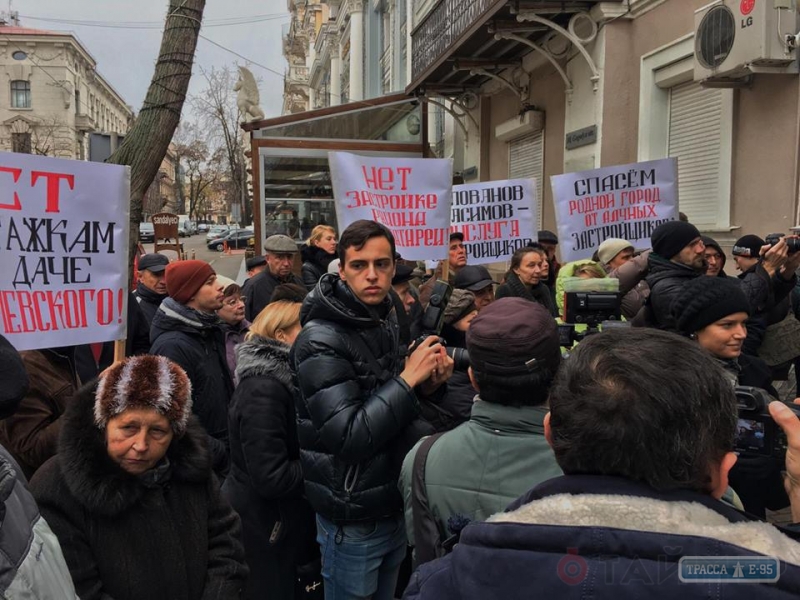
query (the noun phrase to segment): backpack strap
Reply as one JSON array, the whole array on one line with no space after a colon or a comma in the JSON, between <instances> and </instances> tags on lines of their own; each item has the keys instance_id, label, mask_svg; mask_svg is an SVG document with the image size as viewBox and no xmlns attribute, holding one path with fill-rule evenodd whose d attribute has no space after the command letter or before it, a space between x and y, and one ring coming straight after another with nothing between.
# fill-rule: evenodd
<instances>
[{"instance_id":1,"label":"backpack strap","mask_svg":"<svg viewBox=\"0 0 800 600\"><path fill-rule=\"evenodd\" d=\"M423 439L414 457L411 484L411 502L413 518L413 526L415 546L415 554L414 567L433 560L445 554L442 544L442 536L437 523L430 508L425 481L425 472L428 455L432 445L446 432L440 432Z\"/></svg>"}]
</instances>

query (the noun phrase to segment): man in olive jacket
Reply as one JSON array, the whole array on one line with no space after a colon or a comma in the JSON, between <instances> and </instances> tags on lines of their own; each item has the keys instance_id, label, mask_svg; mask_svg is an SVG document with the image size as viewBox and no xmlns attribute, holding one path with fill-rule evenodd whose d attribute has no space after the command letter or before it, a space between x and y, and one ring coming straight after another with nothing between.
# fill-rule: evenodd
<instances>
[{"instance_id":1,"label":"man in olive jacket","mask_svg":"<svg viewBox=\"0 0 800 600\"><path fill-rule=\"evenodd\" d=\"M472 407L470 420L438 438L430 448L427 461L416 468L424 470L424 483L431 514L436 522L440 539L414 539L415 525L412 497L418 493L414 480L416 458L423 440L404 459L401 478L409 543L416 546L417 565L434 556L436 545L457 534L469 521L482 521L503 510L530 487L563 474L544 436L543 420L548 411L547 398L550 385L561 361L558 332L554 319L543 306L518 298L502 298L483 309L471 323L466 338L470 361L469 376L480 395Z\"/></svg>"},{"instance_id":2,"label":"man in olive jacket","mask_svg":"<svg viewBox=\"0 0 800 600\"><path fill-rule=\"evenodd\" d=\"M339 243L339 274L324 274L313 291L307 296L300 314L303 327L293 346L292 361L300 394L298 401L298 431L307 497L317 515L317 538L321 545L325 598L367 598L391 600L406 547L401 497L397 485L402 460L409 448L428 431L419 428L420 404L415 387L422 396L434 393L452 372L453 364L436 337L430 336L415 349L407 359L399 354L398 329L389 292L395 269L395 241L389 230L373 221L360 220L345 229Z\"/></svg>"}]
</instances>

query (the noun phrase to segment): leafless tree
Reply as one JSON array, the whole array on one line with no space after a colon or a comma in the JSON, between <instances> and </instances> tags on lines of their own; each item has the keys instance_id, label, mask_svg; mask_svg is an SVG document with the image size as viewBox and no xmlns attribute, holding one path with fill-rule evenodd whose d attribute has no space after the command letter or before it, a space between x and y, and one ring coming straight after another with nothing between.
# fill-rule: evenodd
<instances>
[{"instance_id":1,"label":"leafless tree","mask_svg":"<svg viewBox=\"0 0 800 600\"><path fill-rule=\"evenodd\" d=\"M239 126L243 119L236 101L236 95L233 89L238 79L235 70L225 67L220 69L200 70L201 75L205 78L207 85L201 94L192 97L190 101L201 125L207 133L207 143L213 154L218 148L223 151L227 167L226 179L229 183L229 202L239 204L244 200L244 209L242 217L243 224L249 224L252 219L251 203L247 200L245 164L243 135Z\"/></svg>"},{"instance_id":2,"label":"leafless tree","mask_svg":"<svg viewBox=\"0 0 800 600\"><path fill-rule=\"evenodd\" d=\"M143 215L143 196L155 178L180 120L181 113L190 81L194 56L206 0L170 0L159 54L155 67L155 72L137 119L122 144L106 162L131 166L130 243L129 261L132 266L138 239L138 225Z\"/></svg>"}]
</instances>

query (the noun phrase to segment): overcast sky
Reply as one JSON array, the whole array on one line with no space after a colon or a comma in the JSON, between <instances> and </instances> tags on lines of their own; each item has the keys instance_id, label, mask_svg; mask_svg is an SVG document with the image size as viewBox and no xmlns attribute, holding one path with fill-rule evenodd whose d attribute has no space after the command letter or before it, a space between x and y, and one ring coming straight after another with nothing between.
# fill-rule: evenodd
<instances>
[{"instance_id":1,"label":"overcast sky","mask_svg":"<svg viewBox=\"0 0 800 600\"><path fill-rule=\"evenodd\" d=\"M139 111L153 73L168 4L168 0L12 0L12 8L20 13L20 24L24 27L73 32L97 61L99 71L135 110ZM239 65L248 66L259 81L262 107L267 117L278 116L281 109L285 60L282 55L281 27L289 22L286 0L207 0L201 34L247 58L279 72L280 76L234 55L202 39L198 42L189 94L202 92L204 80L199 74L198 67L206 68ZM144 22L151 22L159 29L113 28L61 23L38 19L64 19L139 26ZM215 21L241 18L256 22L230 26L215 26ZM8 10L8 0L0 0L0 10Z\"/></svg>"}]
</instances>

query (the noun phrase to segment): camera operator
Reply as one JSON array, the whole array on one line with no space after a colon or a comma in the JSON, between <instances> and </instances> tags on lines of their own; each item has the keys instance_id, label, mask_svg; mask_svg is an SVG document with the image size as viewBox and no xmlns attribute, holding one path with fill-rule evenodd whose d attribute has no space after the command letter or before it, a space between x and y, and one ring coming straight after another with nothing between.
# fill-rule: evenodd
<instances>
[{"instance_id":1,"label":"camera operator","mask_svg":"<svg viewBox=\"0 0 800 600\"><path fill-rule=\"evenodd\" d=\"M469 521L481 521L500 511L532 485L562 474L543 435L543 420L547 412L546 404L549 386L561 362L557 329L553 318L543 306L518 298L504 298L496 301L479 312L466 333L466 344L470 359L469 376L478 391L469 421L446 433L423 440L407 455L403 465L401 481L406 513L406 526L410 543L415 546L418 565L435 557L437 547ZM427 498L428 512L414 507L421 493ZM484 597L503 597L492 594Z\"/></svg>"},{"instance_id":2,"label":"camera operator","mask_svg":"<svg viewBox=\"0 0 800 600\"><path fill-rule=\"evenodd\" d=\"M771 371L764 362L757 358L742 353L742 346L747 334L747 322L750 312L750 305L739 283L732 278L700 277L687 284L671 306L679 333L695 341L712 356L723 367L734 385L749 386L764 389L772 396L777 398L777 393L771 385ZM786 507L788 503L780 473L782 465L771 457L744 453L730 471L730 482L748 512L764 519L765 509L778 510Z\"/></svg>"},{"instance_id":3,"label":"camera operator","mask_svg":"<svg viewBox=\"0 0 800 600\"><path fill-rule=\"evenodd\" d=\"M395 240L389 229L373 221L358 220L345 229L338 244L339 275L323 274L314 290L305 299L301 313L303 327L294 344L291 357L298 387L298 431L306 495L317 515L317 537L322 549L325 592L330 597L355 597L392 598L406 546L402 498L396 486L403 457L422 434L415 438L422 397L445 391L441 387L453 371L453 363L434 335L421 342L407 358L399 355L397 327L389 294L395 269Z\"/></svg>"},{"instance_id":4,"label":"camera operator","mask_svg":"<svg viewBox=\"0 0 800 600\"><path fill-rule=\"evenodd\" d=\"M626 240L617 238L608 238L601 243L596 254L597 259L603 266L609 277L619 279L619 290L623 294L622 303L622 314L627 319L633 319L643 307L650 293L650 289L644 280L648 272L648 263L649 251L636 255L633 245Z\"/></svg>"},{"instance_id":5,"label":"camera operator","mask_svg":"<svg viewBox=\"0 0 800 600\"><path fill-rule=\"evenodd\" d=\"M728 486L728 472L738 458L731 452L737 425L737 405L734 390L718 365L701 347L669 332L635 329L607 331L584 340L561 366L549 393L550 412L543 422L545 434L565 475L541 483L487 522L467 525L451 554L419 569L405 595L406 600L573 598L590 596L596 600L655 597L689 600L710 598L775 600L800 596L800 545L769 524L755 520L719 501ZM778 581L741 585L737 583L685 584L679 578L681 558L691 556L716 557L745 557L754 555L775 557L780 561ZM789 431L792 447L786 458L789 473L800 482L800 423L780 406L769 408Z\"/></svg>"},{"instance_id":6,"label":"camera operator","mask_svg":"<svg viewBox=\"0 0 800 600\"><path fill-rule=\"evenodd\" d=\"M768 337L767 330L770 326L776 326L772 330L784 328L777 325L786 319L790 306L789 295L797 282L795 272L800 265L800 252L790 253L790 245L784 237L771 244L751 233L740 238L734 244L732 254L738 270L741 271L739 278L752 308L750 326L743 350L746 354L759 355L762 346ZM765 357L765 361L772 367L792 359L800 353L800 342L789 339L791 346L786 345L788 336L781 336L781 347L775 352L769 352L775 356ZM793 245L797 243L797 238L791 238ZM772 344L763 350L768 351L772 349Z\"/></svg>"}]
</instances>

